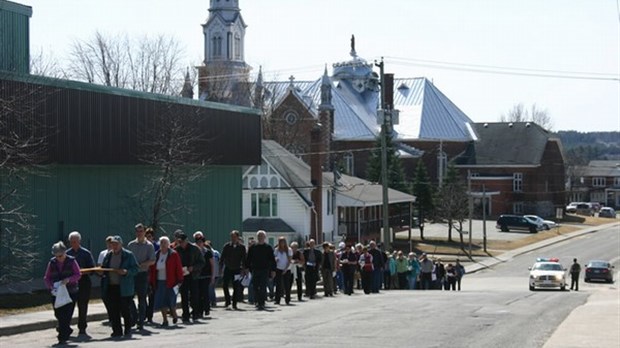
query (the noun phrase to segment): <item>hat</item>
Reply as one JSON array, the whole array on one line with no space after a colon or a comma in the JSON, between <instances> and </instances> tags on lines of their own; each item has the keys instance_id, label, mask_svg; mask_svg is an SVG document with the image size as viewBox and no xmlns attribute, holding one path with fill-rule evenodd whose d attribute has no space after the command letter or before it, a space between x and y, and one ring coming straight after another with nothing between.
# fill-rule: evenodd
<instances>
[{"instance_id":1,"label":"hat","mask_svg":"<svg viewBox=\"0 0 620 348\"><path fill-rule=\"evenodd\" d=\"M114 237L113 235L110 241L112 243L118 243L123 244L122 238L118 235L115 235Z\"/></svg>"},{"instance_id":2,"label":"hat","mask_svg":"<svg viewBox=\"0 0 620 348\"><path fill-rule=\"evenodd\" d=\"M422 253L423 258L424 256L428 256L427 255L426 253Z\"/></svg>"},{"instance_id":3,"label":"hat","mask_svg":"<svg viewBox=\"0 0 620 348\"><path fill-rule=\"evenodd\" d=\"M346 244L344 242L340 242L338 246L339 246L339 249L341 249L345 248Z\"/></svg>"},{"instance_id":4,"label":"hat","mask_svg":"<svg viewBox=\"0 0 620 348\"><path fill-rule=\"evenodd\" d=\"M187 235L185 233L181 232L177 234L175 233L176 240L177 239L184 241L187 240Z\"/></svg>"}]
</instances>

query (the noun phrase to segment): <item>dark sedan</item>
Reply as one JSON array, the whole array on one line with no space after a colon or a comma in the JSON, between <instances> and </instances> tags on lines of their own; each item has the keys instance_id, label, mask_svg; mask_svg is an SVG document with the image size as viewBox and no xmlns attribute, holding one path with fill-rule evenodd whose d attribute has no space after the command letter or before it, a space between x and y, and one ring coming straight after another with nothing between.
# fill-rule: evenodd
<instances>
[{"instance_id":1,"label":"dark sedan","mask_svg":"<svg viewBox=\"0 0 620 348\"><path fill-rule=\"evenodd\" d=\"M610 262L599 260L591 260L587 265L585 269L585 282L588 282L592 280L602 280L609 283L613 283L613 272L614 266L609 263Z\"/></svg>"}]
</instances>

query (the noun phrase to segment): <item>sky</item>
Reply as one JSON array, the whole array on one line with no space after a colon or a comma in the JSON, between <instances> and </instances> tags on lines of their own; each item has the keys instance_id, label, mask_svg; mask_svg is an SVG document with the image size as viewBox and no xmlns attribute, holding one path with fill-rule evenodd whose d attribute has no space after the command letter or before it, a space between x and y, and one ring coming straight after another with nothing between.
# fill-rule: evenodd
<instances>
[{"instance_id":1,"label":"sky","mask_svg":"<svg viewBox=\"0 0 620 348\"><path fill-rule=\"evenodd\" d=\"M326 65L331 74L331 64L349 60L350 36L355 34L357 55L371 62L385 58L385 71L399 77L426 77L475 122L496 122L517 103L548 110L552 123L552 130L603 131L620 131L620 12L618 0L289 0L240 0L241 13L247 25L245 40L245 59L255 74L262 65L265 80L285 80L292 75L297 80L315 80L321 76ZM204 59L202 26L208 16L209 0L12 0L33 7L31 22L31 50L58 59L64 66L73 41L91 38L96 30L110 35L125 34L130 38L163 33L175 37L184 49L188 66L196 65Z\"/></svg>"}]
</instances>

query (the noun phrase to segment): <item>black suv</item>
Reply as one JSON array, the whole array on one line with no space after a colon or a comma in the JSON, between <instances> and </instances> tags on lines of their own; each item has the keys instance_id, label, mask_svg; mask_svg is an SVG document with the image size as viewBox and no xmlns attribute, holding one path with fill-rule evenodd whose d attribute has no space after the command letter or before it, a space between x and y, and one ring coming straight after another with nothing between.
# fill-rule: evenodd
<instances>
[{"instance_id":1,"label":"black suv","mask_svg":"<svg viewBox=\"0 0 620 348\"><path fill-rule=\"evenodd\" d=\"M497 221L496 228L504 232L510 231L510 229L523 230L527 230L531 233L536 233L541 230L542 230L542 226L531 220L530 220L523 216L515 215L501 215Z\"/></svg>"}]
</instances>

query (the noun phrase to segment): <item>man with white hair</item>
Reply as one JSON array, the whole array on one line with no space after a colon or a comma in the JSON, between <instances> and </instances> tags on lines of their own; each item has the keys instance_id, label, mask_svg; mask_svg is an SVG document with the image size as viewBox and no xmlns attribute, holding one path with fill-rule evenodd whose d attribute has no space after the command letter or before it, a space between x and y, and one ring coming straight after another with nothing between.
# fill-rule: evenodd
<instances>
[{"instance_id":1,"label":"man with white hair","mask_svg":"<svg viewBox=\"0 0 620 348\"><path fill-rule=\"evenodd\" d=\"M258 310L264 310L267 294L267 284L268 278L272 278L275 276L276 262L273 249L270 245L266 243L266 232L260 229L257 233L257 243L251 246L248 251L247 260L247 266L252 275L252 282L255 294L256 303Z\"/></svg>"},{"instance_id":2,"label":"man with white hair","mask_svg":"<svg viewBox=\"0 0 620 348\"><path fill-rule=\"evenodd\" d=\"M82 274L78 283L78 294L77 298L78 312L78 327L80 335L86 335L88 305L91 294L92 282L88 273ZM81 236L78 231L74 231L69 234L68 240L71 247L66 253L74 258L81 269L95 267L95 263L91 252L87 249L81 246Z\"/></svg>"}]
</instances>

